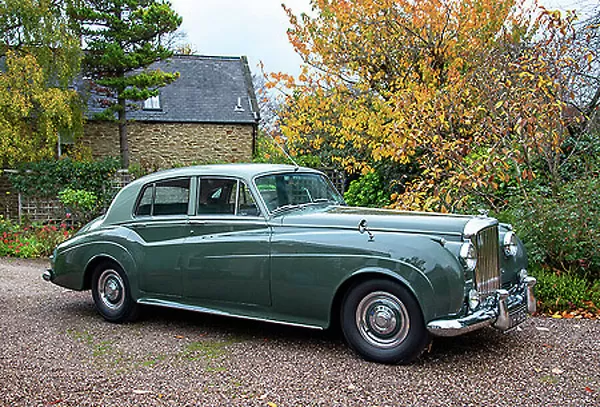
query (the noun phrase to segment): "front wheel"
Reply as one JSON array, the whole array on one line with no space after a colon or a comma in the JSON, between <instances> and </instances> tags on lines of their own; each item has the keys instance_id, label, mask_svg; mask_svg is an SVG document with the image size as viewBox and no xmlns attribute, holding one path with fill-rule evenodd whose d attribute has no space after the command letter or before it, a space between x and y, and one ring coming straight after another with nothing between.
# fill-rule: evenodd
<instances>
[{"instance_id":1,"label":"front wheel","mask_svg":"<svg viewBox=\"0 0 600 407\"><path fill-rule=\"evenodd\" d=\"M352 287L343 298L341 312L341 325L344 336L350 347L367 360L382 363L409 363L418 357L423 351L429 340L422 313L418 303L413 296L404 286L389 280L378 279L360 283Z\"/></svg>"},{"instance_id":2,"label":"front wheel","mask_svg":"<svg viewBox=\"0 0 600 407\"><path fill-rule=\"evenodd\" d=\"M106 262L98 266L95 270L92 277L92 296L97 310L106 320L111 322L120 323L134 320L138 312L138 305L131 296L129 284L127 277L121 268L117 265L112 263Z\"/></svg>"}]
</instances>

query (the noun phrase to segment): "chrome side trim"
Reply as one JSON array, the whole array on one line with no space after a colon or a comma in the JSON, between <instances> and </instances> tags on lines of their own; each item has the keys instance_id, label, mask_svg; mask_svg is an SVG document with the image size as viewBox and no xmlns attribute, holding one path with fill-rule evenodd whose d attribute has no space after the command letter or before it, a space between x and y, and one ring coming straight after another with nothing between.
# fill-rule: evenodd
<instances>
[{"instance_id":1,"label":"chrome side trim","mask_svg":"<svg viewBox=\"0 0 600 407\"><path fill-rule=\"evenodd\" d=\"M178 303L177 302L155 299L141 298L136 302L146 305L158 306L168 308L197 312L214 315L230 317L270 323L305 328L320 330L324 329L323 327L316 325L305 324L289 322L279 320L236 314L204 307Z\"/></svg>"}]
</instances>

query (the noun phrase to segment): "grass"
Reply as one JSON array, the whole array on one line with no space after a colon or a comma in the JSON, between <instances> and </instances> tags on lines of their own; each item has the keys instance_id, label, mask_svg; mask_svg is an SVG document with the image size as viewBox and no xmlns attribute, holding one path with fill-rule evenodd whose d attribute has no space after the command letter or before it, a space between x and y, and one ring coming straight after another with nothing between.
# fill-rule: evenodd
<instances>
[{"instance_id":1,"label":"grass","mask_svg":"<svg viewBox=\"0 0 600 407\"><path fill-rule=\"evenodd\" d=\"M188 360L210 360L218 358L225 354L225 347L234 342L222 341L195 341L188 344L183 352L183 357Z\"/></svg>"}]
</instances>

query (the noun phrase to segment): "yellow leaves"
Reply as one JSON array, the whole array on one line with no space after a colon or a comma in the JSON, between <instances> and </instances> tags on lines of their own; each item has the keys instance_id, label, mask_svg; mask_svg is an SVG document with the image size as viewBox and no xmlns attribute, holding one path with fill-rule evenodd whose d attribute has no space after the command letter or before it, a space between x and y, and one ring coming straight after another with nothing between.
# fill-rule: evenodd
<instances>
[{"instance_id":1,"label":"yellow leaves","mask_svg":"<svg viewBox=\"0 0 600 407\"><path fill-rule=\"evenodd\" d=\"M492 195L512 178L530 180L536 175L524 164L530 156L556 153L564 136L558 129L566 128L561 120L563 108L555 96L561 94L560 83L554 78L543 48L528 47L516 57L506 50L519 43L532 22L520 3L479 0L452 2L437 0L337 1L315 0L313 16L296 17L287 9L292 27L290 39L302 57L319 69L311 70L305 68L296 81L291 76L280 73L271 75L273 86L290 90L285 108L280 112L281 129L290 150L318 155L326 165L331 163L352 173L368 171L375 163L384 160L409 165L416 169L407 182L405 192L392 197L394 208L434 210L457 210L475 190L479 196ZM536 28L550 28L541 20Z\"/></svg>"},{"instance_id":2,"label":"yellow leaves","mask_svg":"<svg viewBox=\"0 0 600 407\"><path fill-rule=\"evenodd\" d=\"M590 65L593 62L594 58L594 57L593 53L589 52L591 53L587 53L586 58L587 61Z\"/></svg>"},{"instance_id":3,"label":"yellow leaves","mask_svg":"<svg viewBox=\"0 0 600 407\"><path fill-rule=\"evenodd\" d=\"M25 161L37 160L50 157L54 154L59 129L68 129L74 125L73 118L80 117L73 111L73 107L78 97L74 91L59 89L45 86L43 71L33 56L26 54L19 54L9 51L6 56L6 70L0 73L0 146L0 161L5 161L9 164Z\"/></svg>"}]
</instances>

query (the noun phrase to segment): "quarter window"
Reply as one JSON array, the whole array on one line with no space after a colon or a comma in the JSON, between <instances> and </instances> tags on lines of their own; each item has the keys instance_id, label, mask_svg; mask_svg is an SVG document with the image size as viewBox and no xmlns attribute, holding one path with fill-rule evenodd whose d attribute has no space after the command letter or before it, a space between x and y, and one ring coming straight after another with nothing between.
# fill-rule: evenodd
<instances>
[{"instance_id":1,"label":"quarter window","mask_svg":"<svg viewBox=\"0 0 600 407\"><path fill-rule=\"evenodd\" d=\"M258 216L259 212L258 207L252 195L247 187L244 183L240 183L239 197L238 210L238 215L243 216Z\"/></svg>"}]
</instances>

